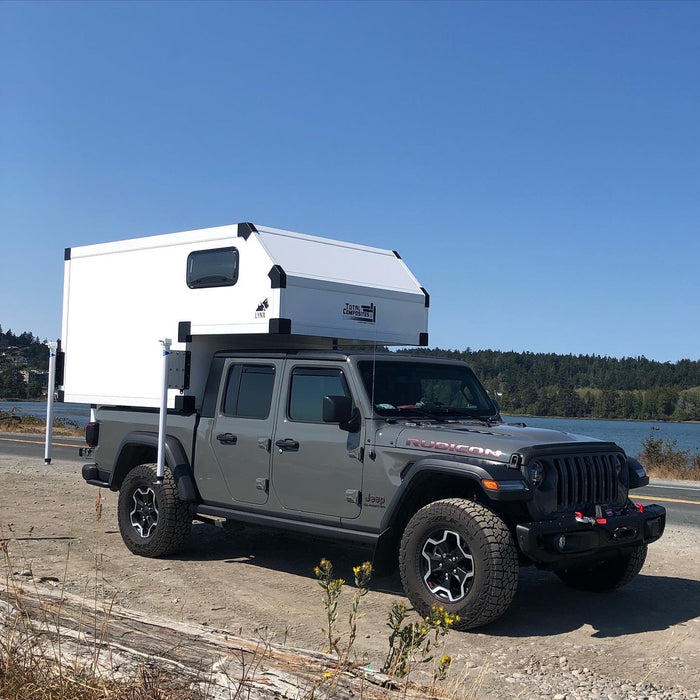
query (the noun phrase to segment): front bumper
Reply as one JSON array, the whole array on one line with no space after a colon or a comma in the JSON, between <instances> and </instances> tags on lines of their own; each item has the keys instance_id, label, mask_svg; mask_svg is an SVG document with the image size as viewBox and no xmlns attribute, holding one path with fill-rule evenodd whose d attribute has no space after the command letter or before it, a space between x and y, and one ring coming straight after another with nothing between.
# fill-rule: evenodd
<instances>
[{"instance_id":1,"label":"front bumper","mask_svg":"<svg viewBox=\"0 0 700 700\"><path fill-rule=\"evenodd\" d=\"M643 511L630 509L622 514L607 517L604 522L583 523L578 521L573 513L563 515L555 520L519 524L516 528L516 537L520 551L529 559L536 563L555 566L568 563L573 559L611 555L622 549L650 543L660 538L664 531L666 519L666 510L661 505L644 506Z\"/></svg>"}]
</instances>

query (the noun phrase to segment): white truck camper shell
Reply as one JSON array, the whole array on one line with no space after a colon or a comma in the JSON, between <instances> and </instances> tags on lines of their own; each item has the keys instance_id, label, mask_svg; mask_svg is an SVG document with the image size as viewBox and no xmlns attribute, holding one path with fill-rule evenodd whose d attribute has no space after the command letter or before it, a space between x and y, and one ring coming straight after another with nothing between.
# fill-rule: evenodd
<instances>
[{"instance_id":1,"label":"white truck camper shell","mask_svg":"<svg viewBox=\"0 0 700 700\"><path fill-rule=\"evenodd\" d=\"M192 409L200 405L211 357L217 350L262 350L325 349L346 345L427 345L428 295L395 251L374 248L245 223L66 249L59 400L100 405L158 407L163 393L161 339L172 339L172 349L187 362L175 365L182 369L182 377L168 393L167 407Z\"/></svg>"}]
</instances>

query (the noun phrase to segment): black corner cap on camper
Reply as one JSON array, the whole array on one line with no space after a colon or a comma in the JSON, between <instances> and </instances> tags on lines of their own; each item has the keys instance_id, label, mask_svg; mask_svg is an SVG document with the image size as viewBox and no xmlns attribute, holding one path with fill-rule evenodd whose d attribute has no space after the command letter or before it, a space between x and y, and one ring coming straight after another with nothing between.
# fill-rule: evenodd
<instances>
[{"instance_id":1,"label":"black corner cap on camper","mask_svg":"<svg viewBox=\"0 0 700 700\"><path fill-rule=\"evenodd\" d=\"M392 250L392 251L396 258L400 260L402 259L400 255L396 250Z\"/></svg>"},{"instance_id":2,"label":"black corner cap on camper","mask_svg":"<svg viewBox=\"0 0 700 700\"><path fill-rule=\"evenodd\" d=\"M67 261L71 259L71 248L65 248L64 253L64 261Z\"/></svg>"},{"instance_id":3,"label":"black corner cap on camper","mask_svg":"<svg viewBox=\"0 0 700 700\"><path fill-rule=\"evenodd\" d=\"M187 343L192 342L191 329L191 322L187 321L181 321L178 325L178 342L183 343Z\"/></svg>"},{"instance_id":4,"label":"black corner cap on camper","mask_svg":"<svg viewBox=\"0 0 700 700\"><path fill-rule=\"evenodd\" d=\"M272 334L288 335L291 334L291 319L285 318L270 318L269 321L269 333Z\"/></svg>"},{"instance_id":5,"label":"black corner cap on camper","mask_svg":"<svg viewBox=\"0 0 700 700\"><path fill-rule=\"evenodd\" d=\"M66 382L64 382L65 370L65 352L61 348L59 339L56 354L55 379L53 390L56 390Z\"/></svg>"},{"instance_id":6,"label":"black corner cap on camper","mask_svg":"<svg viewBox=\"0 0 700 700\"><path fill-rule=\"evenodd\" d=\"M185 396L179 395L175 397L175 411L181 414L185 414L189 415L196 412L196 396Z\"/></svg>"},{"instance_id":7,"label":"black corner cap on camper","mask_svg":"<svg viewBox=\"0 0 700 700\"><path fill-rule=\"evenodd\" d=\"M268 277L270 278L271 282L271 289L282 289L286 288L286 274L282 267L277 264L272 267L268 273Z\"/></svg>"},{"instance_id":8,"label":"black corner cap on camper","mask_svg":"<svg viewBox=\"0 0 700 700\"><path fill-rule=\"evenodd\" d=\"M429 308L430 304L430 298L429 294L425 288L424 287L420 287L420 288L423 293L425 297L425 308Z\"/></svg>"},{"instance_id":9,"label":"black corner cap on camper","mask_svg":"<svg viewBox=\"0 0 700 700\"><path fill-rule=\"evenodd\" d=\"M428 346L428 333L420 333L419 336L419 346Z\"/></svg>"},{"instance_id":10,"label":"black corner cap on camper","mask_svg":"<svg viewBox=\"0 0 700 700\"><path fill-rule=\"evenodd\" d=\"M254 224L248 222L238 223L238 231L237 236L245 239L243 240L247 240L252 233L257 233L257 230Z\"/></svg>"}]
</instances>

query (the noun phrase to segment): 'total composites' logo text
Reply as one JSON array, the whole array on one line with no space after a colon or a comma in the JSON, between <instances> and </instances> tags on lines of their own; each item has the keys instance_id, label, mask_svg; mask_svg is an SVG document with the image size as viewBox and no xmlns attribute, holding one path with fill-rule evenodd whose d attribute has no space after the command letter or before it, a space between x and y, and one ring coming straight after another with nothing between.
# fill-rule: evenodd
<instances>
[{"instance_id":1,"label":"'total composites' logo text","mask_svg":"<svg viewBox=\"0 0 700 700\"><path fill-rule=\"evenodd\" d=\"M372 303L365 305L347 303L346 302L342 312L344 319L357 321L365 323L376 323L377 307Z\"/></svg>"}]
</instances>

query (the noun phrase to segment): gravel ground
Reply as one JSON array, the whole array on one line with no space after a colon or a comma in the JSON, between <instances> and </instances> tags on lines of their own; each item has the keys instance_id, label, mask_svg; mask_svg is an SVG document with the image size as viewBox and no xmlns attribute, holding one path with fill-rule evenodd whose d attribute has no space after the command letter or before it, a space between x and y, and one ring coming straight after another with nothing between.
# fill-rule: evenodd
<instances>
[{"instance_id":1,"label":"gravel ground","mask_svg":"<svg viewBox=\"0 0 700 700\"><path fill-rule=\"evenodd\" d=\"M12 570L29 578L63 581L68 591L94 596L95 584L121 606L250 636L317 650L324 650L324 612L313 568L324 555L334 563L337 575L352 581L352 567L368 557L366 550L262 531L229 532L197 523L183 553L165 560L149 560L133 556L122 543L116 521L116 496L83 483L78 460L56 460L49 468L37 460L2 454L0 458L0 537L7 538ZM700 529L671 527L661 541L653 545L642 573L630 585L613 594L585 594L568 589L551 574L531 569L521 570L518 590L512 607L500 620L475 632L450 632L445 649L454 659L444 692L484 698L546 698L550 700L647 698L700 700ZM404 600L398 577L373 580L370 594L363 599L356 650L360 661L380 668L388 649L386 619L393 600ZM345 623L353 591L348 588L340 604L339 631L347 634Z\"/></svg>"}]
</instances>

